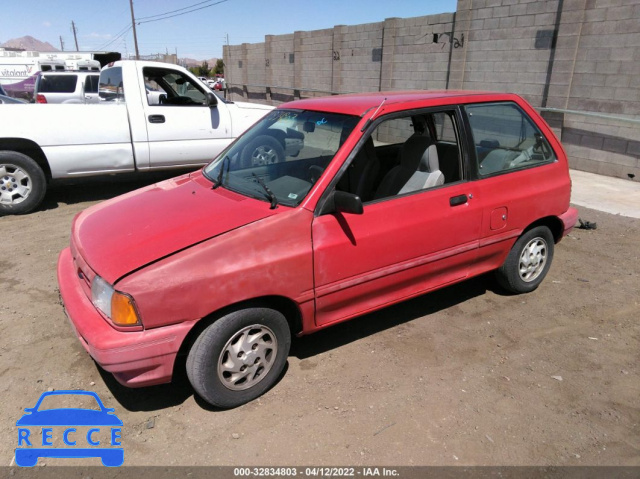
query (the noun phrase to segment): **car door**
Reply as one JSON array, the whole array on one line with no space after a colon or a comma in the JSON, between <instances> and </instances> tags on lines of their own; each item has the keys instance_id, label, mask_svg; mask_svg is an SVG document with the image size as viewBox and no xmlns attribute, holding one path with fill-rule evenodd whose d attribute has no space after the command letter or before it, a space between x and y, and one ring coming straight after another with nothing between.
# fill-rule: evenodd
<instances>
[{"instance_id":1,"label":"car door","mask_svg":"<svg viewBox=\"0 0 640 479\"><path fill-rule=\"evenodd\" d=\"M143 95L144 111L149 143L149 167L154 168L161 168L179 165L198 165L208 163L231 142L231 126L228 112L223 102L219 102L217 106L208 106L207 101L207 92L189 76L180 71L169 68L157 67L144 67L143 71L145 91Z\"/></svg>"},{"instance_id":2,"label":"car door","mask_svg":"<svg viewBox=\"0 0 640 479\"><path fill-rule=\"evenodd\" d=\"M472 185L465 178L463 159L465 148L461 148L458 111L431 111L411 117L400 117L381 122L371 135L376 146L367 161L381 162L382 178L378 182L377 191L385 189L393 193L381 198L374 193L372 200L364 203L362 215L336 212L317 216L312 225L316 311L316 324L322 325L346 319L467 277L476 257L482 213L480 206L473 197ZM396 193L386 187L388 178L396 176L395 164L390 168L388 162L404 162L408 145L416 135L427 135L442 158L438 158L441 168L450 172L441 184L409 190L405 186ZM450 125L438 132L434 118L439 117ZM429 128L422 131L417 120L422 117L429 119ZM442 133L446 129L455 141L444 141ZM367 135L358 143L363 149L366 144ZM350 158L351 163L360 156L355 151Z\"/></svg>"}]
</instances>

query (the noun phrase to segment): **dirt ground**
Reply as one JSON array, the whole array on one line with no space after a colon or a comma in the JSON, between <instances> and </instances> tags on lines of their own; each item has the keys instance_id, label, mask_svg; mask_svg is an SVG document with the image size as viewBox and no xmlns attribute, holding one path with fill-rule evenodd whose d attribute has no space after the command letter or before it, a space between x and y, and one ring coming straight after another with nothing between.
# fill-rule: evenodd
<instances>
[{"instance_id":1,"label":"dirt ground","mask_svg":"<svg viewBox=\"0 0 640 479\"><path fill-rule=\"evenodd\" d=\"M24 217L0 217L3 253L0 257L0 438L0 466L12 464L17 435L16 420L48 389L92 389L122 419L125 465L562 465L640 465L640 221L580 208L580 216L599 225L596 231L576 230L558 245L550 273L537 291L524 296L509 296L501 292L489 274L295 341L281 382L260 399L231 411L213 410L195 396L184 373L171 385L135 390L123 388L94 364L73 334L59 301L56 277L57 255L68 243L72 216L90 205L157 179L114 181L103 180L55 186L47 196L43 209ZM70 464L65 460L40 459L40 465Z\"/></svg>"}]
</instances>

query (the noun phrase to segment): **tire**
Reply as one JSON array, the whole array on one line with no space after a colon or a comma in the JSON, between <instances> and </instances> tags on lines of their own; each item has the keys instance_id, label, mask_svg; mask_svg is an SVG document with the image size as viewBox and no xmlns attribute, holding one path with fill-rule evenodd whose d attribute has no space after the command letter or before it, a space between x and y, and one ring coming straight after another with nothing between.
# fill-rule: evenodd
<instances>
[{"instance_id":1,"label":"tire","mask_svg":"<svg viewBox=\"0 0 640 479\"><path fill-rule=\"evenodd\" d=\"M264 308L252 308L233 312L223 317L206 328L195 341L188 355L186 365L187 375L194 390L209 404L222 408L233 408L248 402L260 396L274 385L285 366L291 342L291 336L288 323L283 315L275 310Z\"/></svg>"},{"instance_id":2,"label":"tire","mask_svg":"<svg viewBox=\"0 0 640 479\"><path fill-rule=\"evenodd\" d=\"M261 135L252 140L242 151L241 160L241 164L243 168L247 168L263 166L284 161L285 155L284 149L278 140L268 135Z\"/></svg>"},{"instance_id":3,"label":"tire","mask_svg":"<svg viewBox=\"0 0 640 479\"><path fill-rule=\"evenodd\" d=\"M527 293L536 289L544 279L550 267L554 252L554 237L547 226L538 226L524 233L516 242L509 253L504 263L496 272L496 276L499 283L506 290L513 293Z\"/></svg>"},{"instance_id":4,"label":"tire","mask_svg":"<svg viewBox=\"0 0 640 479\"><path fill-rule=\"evenodd\" d=\"M0 213L6 214L17 215L28 213L35 209L41 202L45 195L47 184L45 174L38 164L29 156L13 151L0 151Z\"/></svg>"}]
</instances>

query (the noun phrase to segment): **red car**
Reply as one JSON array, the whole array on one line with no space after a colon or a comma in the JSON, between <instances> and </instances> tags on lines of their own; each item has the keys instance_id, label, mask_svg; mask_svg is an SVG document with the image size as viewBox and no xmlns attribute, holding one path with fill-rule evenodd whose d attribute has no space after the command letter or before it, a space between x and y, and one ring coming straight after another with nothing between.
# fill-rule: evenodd
<instances>
[{"instance_id":1,"label":"red car","mask_svg":"<svg viewBox=\"0 0 640 479\"><path fill-rule=\"evenodd\" d=\"M303 335L432 290L493 270L502 286L516 294L534 291L549 271L555 244L574 227L578 212L569 206L571 187L566 156L555 135L530 105L517 95L456 91L374 93L302 100L286 104L264 117L203 170L150 186L91 207L74 218L70 247L61 252L57 275L65 307L78 337L91 356L124 385L134 387L170 382L177 354L187 354L186 372L197 393L214 406L233 407L256 398L274 384L286 363L292 335ZM302 147L289 157L280 140L295 136Z\"/></svg>"}]
</instances>

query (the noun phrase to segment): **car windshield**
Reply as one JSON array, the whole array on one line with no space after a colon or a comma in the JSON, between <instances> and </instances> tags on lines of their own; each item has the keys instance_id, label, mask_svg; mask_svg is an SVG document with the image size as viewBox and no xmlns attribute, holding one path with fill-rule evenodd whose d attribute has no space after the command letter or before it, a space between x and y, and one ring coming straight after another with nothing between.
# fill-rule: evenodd
<instances>
[{"instance_id":1,"label":"car windshield","mask_svg":"<svg viewBox=\"0 0 640 479\"><path fill-rule=\"evenodd\" d=\"M360 119L355 116L308 111L278 109L271 112L250 129L228 148L215 160L204 169L205 176L214 182L214 187L220 186L271 203L274 208L278 204L297 207L321 175Z\"/></svg>"}]
</instances>

